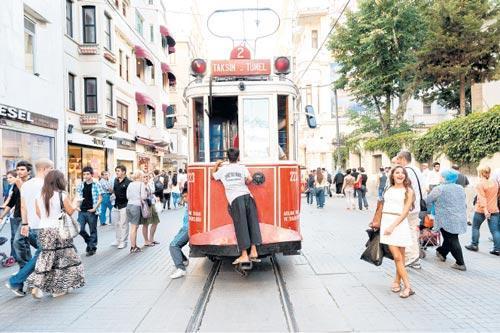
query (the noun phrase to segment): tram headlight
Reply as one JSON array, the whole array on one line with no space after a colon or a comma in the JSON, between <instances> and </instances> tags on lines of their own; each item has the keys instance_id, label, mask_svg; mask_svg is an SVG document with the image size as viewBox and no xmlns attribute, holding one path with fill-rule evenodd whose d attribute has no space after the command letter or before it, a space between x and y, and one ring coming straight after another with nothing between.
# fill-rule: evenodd
<instances>
[{"instance_id":1,"label":"tram headlight","mask_svg":"<svg viewBox=\"0 0 500 333\"><path fill-rule=\"evenodd\" d=\"M275 59L274 64L275 74L281 75L285 75L290 73L290 60L289 58L284 56L280 56Z\"/></svg>"},{"instance_id":2,"label":"tram headlight","mask_svg":"<svg viewBox=\"0 0 500 333\"><path fill-rule=\"evenodd\" d=\"M192 60L190 68L191 70L191 75L196 77L200 77L200 78L204 76L206 72L207 68L207 64L206 64L205 60L197 58L197 59Z\"/></svg>"}]
</instances>

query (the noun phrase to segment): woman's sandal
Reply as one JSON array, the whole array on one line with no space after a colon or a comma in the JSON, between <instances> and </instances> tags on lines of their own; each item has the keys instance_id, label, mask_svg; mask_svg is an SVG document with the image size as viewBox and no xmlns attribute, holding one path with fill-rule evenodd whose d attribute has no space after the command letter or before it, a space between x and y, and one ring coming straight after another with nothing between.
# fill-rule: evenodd
<instances>
[{"instance_id":1,"label":"woman's sandal","mask_svg":"<svg viewBox=\"0 0 500 333\"><path fill-rule=\"evenodd\" d=\"M397 293L401 292L401 285L396 283L393 283L391 289L391 290L393 293Z\"/></svg>"},{"instance_id":2,"label":"woman's sandal","mask_svg":"<svg viewBox=\"0 0 500 333\"><path fill-rule=\"evenodd\" d=\"M152 243L146 244L144 244L145 246L150 247L154 247L155 245L155 244L153 241Z\"/></svg>"},{"instance_id":3,"label":"woman's sandal","mask_svg":"<svg viewBox=\"0 0 500 333\"><path fill-rule=\"evenodd\" d=\"M152 244L157 245L159 245L161 243L157 241L153 241Z\"/></svg>"},{"instance_id":4,"label":"woman's sandal","mask_svg":"<svg viewBox=\"0 0 500 333\"><path fill-rule=\"evenodd\" d=\"M131 253L135 253L142 252L142 249L136 246L137 247L131 247L130 252Z\"/></svg>"},{"instance_id":5,"label":"woman's sandal","mask_svg":"<svg viewBox=\"0 0 500 333\"><path fill-rule=\"evenodd\" d=\"M243 260L239 258L238 258L231 263L234 265L243 264L247 264L251 262L250 260L246 261Z\"/></svg>"},{"instance_id":6,"label":"woman's sandal","mask_svg":"<svg viewBox=\"0 0 500 333\"><path fill-rule=\"evenodd\" d=\"M249 257L250 261L256 263L260 263L261 261L262 260L257 257Z\"/></svg>"},{"instance_id":7,"label":"woman's sandal","mask_svg":"<svg viewBox=\"0 0 500 333\"><path fill-rule=\"evenodd\" d=\"M412 289L408 288L405 288L400 294L399 296L402 298L407 298L415 294L415 293Z\"/></svg>"}]
</instances>

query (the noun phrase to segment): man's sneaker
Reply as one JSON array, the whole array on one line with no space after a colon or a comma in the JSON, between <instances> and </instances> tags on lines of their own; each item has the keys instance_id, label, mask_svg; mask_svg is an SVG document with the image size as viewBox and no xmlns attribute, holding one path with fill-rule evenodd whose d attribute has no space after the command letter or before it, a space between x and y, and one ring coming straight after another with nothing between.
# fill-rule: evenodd
<instances>
[{"instance_id":1,"label":"man's sneaker","mask_svg":"<svg viewBox=\"0 0 500 333\"><path fill-rule=\"evenodd\" d=\"M126 247L126 244L124 243L120 243L119 245L118 243L117 249L122 249Z\"/></svg>"},{"instance_id":2,"label":"man's sneaker","mask_svg":"<svg viewBox=\"0 0 500 333\"><path fill-rule=\"evenodd\" d=\"M115 247L120 245L119 242L115 241L111 243L110 246L114 246Z\"/></svg>"},{"instance_id":3,"label":"man's sneaker","mask_svg":"<svg viewBox=\"0 0 500 333\"><path fill-rule=\"evenodd\" d=\"M186 271L179 268L171 275L170 276L171 279L175 279L180 278L186 275Z\"/></svg>"},{"instance_id":4,"label":"man's sneaker","mask_svg":"<svg viewBox=\"0 0 500 333\"><path fill-rule=\"evenodd\" d=\"M457 263L453 263L455 264L451 265L451 268L462 271L466 271L466 266L464 265L458 265Z\"/></svg>"},{"instance_id":5,"label":"man's sneaker","mask_svg":"<svg viewBox=\"0 0 500 333\"><path fill-rule=\"evenodd\" d=\"M500 256L500 251L493 250L488 253L498 256Z\"/></svg>"},{"instance_id":6,"label":"man's sneaker","mask_svg":"<svg viewBox=\"0 0 500 333\"><path fill-rule=\"evenodd\" d=\"M44 296L42 291L38 288L33 288L31 291L31 293L32 297L36 299L40 299Z\"/></svg>"},{"instance_id":7,"label":"man's sneaker","mask_svg":"<svg viewBox=\"0 0 500 333\"><path fill-rule=\"evenodd\" d=\"M183 260L183 264L185 267L189 266L189 260L188 259L184 261Z\"/></svg>"},{"instance_id":8,"label":"man's sneaker","mask_svg":"<svg viewBox=\"0 0 500 333\"><path fill-rule=\"evenodd\" d=\"M23 297L27 294L22 290L22 286L21 288L16 288L12 286L11 285L9 281L7 281L5 285L5 286L13 292L16 296L21 297Z\"/></svg>"},{"instance_id":9,"label":"man's sneaker","mask_svg":"<svg viewBox=\"0 0 500 333\"><path fill-rule=\"evenodd\" d=\"M471 244L472 245L467 245L464 247L468 250L476 252L478 251L478 246L473 245Z\"/></svg>"},{"instance_id":10,"label":"man's sneaker","mask_svg":"<svg viewBox=\"0 0 500 333\"><path fill-rule=\"evenodd\" d=\"M440 261L445 262L446 260L446 259L437 249L436 252L436 256Z\"/></svg>"}]
</instances>

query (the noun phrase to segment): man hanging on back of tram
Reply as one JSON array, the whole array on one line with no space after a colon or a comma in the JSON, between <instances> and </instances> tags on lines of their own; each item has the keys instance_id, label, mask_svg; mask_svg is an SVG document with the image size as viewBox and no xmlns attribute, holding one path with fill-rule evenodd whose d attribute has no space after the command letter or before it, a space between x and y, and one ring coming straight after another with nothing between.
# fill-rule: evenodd
<instances>
[{"instance_id":1,"label":"man hanging on back of tram","mask_svg":"<svg viewBox=\"0 0 500 333\"><path fill-rule=\"evenodd\" d=\"M214 167L212 175L213 178L222 182L224 186L226 195L229 205L229 211L232 218L236 234L238 250L241 255L232 264L247 263L251 261L258 262L259 260L256 246L261 244L262 242L255 201L246 185L253 181L249 171L244 165L238 163L239 155L239 150L231 147L227 152L229 164L222 165L223 161L219 160ZM250 247L250 253L247 252Z\"/></svg>"}]
</instances>

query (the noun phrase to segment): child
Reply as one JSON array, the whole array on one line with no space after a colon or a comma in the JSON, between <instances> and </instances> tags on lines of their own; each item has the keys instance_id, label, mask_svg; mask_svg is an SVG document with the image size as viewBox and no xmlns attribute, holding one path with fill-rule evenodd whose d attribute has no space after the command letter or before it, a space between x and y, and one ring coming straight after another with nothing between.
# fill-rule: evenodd
<instances>
[{"instance_id":1,"label":"child","mask_svg":"<svg viewBox=\"0 0 500 333\"><path fill-rule=\"evenodd\" d=\"M182 190L181 201L182 202L186 203L185 210L183 218L183 223L181 228L170 244L170 253L175 265L177 269L175 271L170 277L174 279L180 278L186 275L186 267L188 266L189 262L188 258L183 254L182 249L189 241L188 214L188 191L187 186Z\"/></svg>"}]
</instances>

